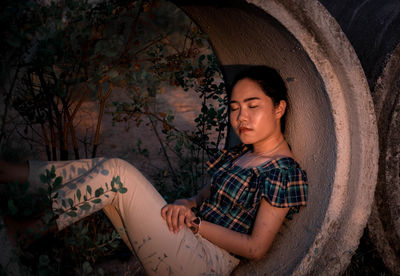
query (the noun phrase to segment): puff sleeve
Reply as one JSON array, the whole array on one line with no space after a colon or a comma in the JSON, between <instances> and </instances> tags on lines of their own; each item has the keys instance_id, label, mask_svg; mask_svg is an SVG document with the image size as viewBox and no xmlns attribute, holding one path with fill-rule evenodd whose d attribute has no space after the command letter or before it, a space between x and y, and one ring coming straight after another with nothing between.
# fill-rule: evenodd
<instances>
[{"instance_id":1,"label":"puff sleeve","mask_svg":"<svg viewBox=\"0 0 400 276\"><path fill-rule=\"evenodd\" d=\"M266 199L272 206L283 208L290 207L296 207L305 206L307 202L308 182L306 173L298 166L273 168L266 174L262 184L261 197Z\"/></svg>"}]
</instances>

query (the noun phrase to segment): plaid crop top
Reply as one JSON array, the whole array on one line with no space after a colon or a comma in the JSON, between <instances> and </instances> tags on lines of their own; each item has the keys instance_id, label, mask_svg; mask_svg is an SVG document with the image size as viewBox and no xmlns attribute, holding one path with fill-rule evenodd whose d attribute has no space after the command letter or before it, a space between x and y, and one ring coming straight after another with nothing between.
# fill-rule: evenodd
<instances>
[{"instance_id":1,"label":"plaid crop top","mask_svg":"<svg viewBox=\"0 0 400 276\"><path fill-rule=\"evenodd\" d=\"M307 201L307 190L308 186L306 173L302 170L297 162L291 158L287 157L269 161L257 167L245 168L234 165L235 160L248 150L245 146L232 151L223 150L221 154L214 160L207 163L209 172L211 176L211 186L210 197L203 202L199 209L199 215L205 220L223 226L241 233L250 234L253 226L261 199L264 198L273 206L282 208L287 207L291 208L289 213L298 212L299 206L305 206Z\"/></svg>"}]
</instances>

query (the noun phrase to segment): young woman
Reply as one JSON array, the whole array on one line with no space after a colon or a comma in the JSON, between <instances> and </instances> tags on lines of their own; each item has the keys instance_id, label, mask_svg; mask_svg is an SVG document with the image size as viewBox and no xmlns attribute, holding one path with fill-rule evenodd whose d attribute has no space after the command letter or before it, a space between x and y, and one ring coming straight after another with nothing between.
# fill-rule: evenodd
<instances>
[{"instance_id":1,"label":"young woman","mask_svg":"<svg viewBox=\"0 0 400 276\"><path fill-rule=\"evenodd\" d=\"M285 83L276 71L264 66L256 66L240 74L235 80L229 96L229 114L231 126L244 145L229 151L224 150L213 160L208 163L211 180L197 195L191 198L178 200L171 204L167 204L154 188L135 167L120 159L99 159L56 162L46 162L30 161L29 165L18 165L3 164L0 176L0 181L4 182L15 178L21 181L29 180L32 186L42 186L39 176L55 165L56 175L63 176L63 184L53 205L53 210L63 210L56 221L59 230L103 207L107 208L106 213L117 228L124 228L123 237L128 246L136 252L148 275L229 275L242 259L256 260L261 258L266 254L290 209L297 210L299 206L307 205L307 176L296 161L283 135L285 114L288 104ZM84 191L89 184L93 191L100 187L104 189L100 204L96 204L89 210L80 210L76 217L71 217L67 213L71 206L65 203L65 198L74 198L74 205L82 204L84 199L77 200L75 195L77 188ZM115 183L117 175L127 190L126 194L112 191L111 182Z\"/></svg>"}]
</instances>

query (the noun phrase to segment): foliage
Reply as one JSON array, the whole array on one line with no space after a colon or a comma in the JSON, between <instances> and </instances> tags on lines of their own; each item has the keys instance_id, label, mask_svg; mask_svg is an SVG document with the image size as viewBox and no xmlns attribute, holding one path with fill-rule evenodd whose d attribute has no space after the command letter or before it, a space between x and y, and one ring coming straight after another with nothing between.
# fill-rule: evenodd
<instances>
[{"instance_id":1,"label":"foliage","mask_svg":"<svg viewBox=\"0 0 400 276\"><path fill-rule=\"evenodd\" d=\"M152 68L144 65L163 55L171 60L182 52L171 41L176 34L181 32L186 26L178 23L182 15L175 12L170 6L160 5L158 1L107 1L95 3L81 0L67 0L51 2L47 4L15 5L10 0L6 0L5 10L15 9L17 14L29 14L18 21L12 20L10 31L5 34L5 58L2 62L1 66L14 68L13 80L5 81L3 87L4 92L8 87L6 105L8 111L10 101L26 123L26 138L30 135L40 139L45 146L48 160L69 159L69 148L73 146L75 158L80 158L78 140L76 129L76 115L84 102L90 99L98 99L99 113L94 136L92 157L96 156L102 118L106 102L114 90L119 87L140 90L138 97L145 101L159 90L162 80L147 70ZM4 127L7 121L7 111L2 116L2 138L5 131ZM19 63L10 63L16 52L19 52ZM197 55L191 51L190 56ZM8 88L10 82L14 83Z\"/></svg>"},{"instance_id":2,"label":"foliage","mask_svg":"<svg viewBox=\"0 0 400 276\"><path fill-rule=\"evenodd\" d=\"M92 223L87 219L73 225L67 230L60 232L53 232L52 228L58 215L65 213L71 217L76 217L78 209L87 210L93 208L93 205L101 204L101 196L109 197L104 191L111 191L122 193L128 191L118 177L114 177L109 186L106 182L104 188L99 188L93 192L91 186L86 186L86 195L80 196L81 192L77 189L75 198L68 198L64 200L70 204L69 208L63 204L64 209L51 210L52 202L58 198L58 191L62 186L62 177L56 176L54 165L50 170L46 170L46 174L40 176L47 189L39 188L39 195L28 192L30 186L28 182L21 184L15 183L8 183L8 202L1 206L1 215L5 215L19 221L23 219L33 218L42 221L40 228L29 227L21 233L17 233L16 239L24 249L20 258L20 262L27 267L31 274L38 275L58 275L67 267L73 270L73 274L81 274L86 275L95 273L91 265L100 257L107 256L116 252L121 244L121 239L118 233L110 227L104 218L100 219L101 223ZM46 242L41 241L40 237L46 232ZM32 244L26 244L26 240L35 240L40 239ZM102 275L102 269L98 269L97 274Z\"/></svg>"},{"instance_id":3,"label":"foliage","mask_svg":"<svg viewBox=\"0 0 400 276\"><path fill-rule=\"evenodd\" d=\"M25 131L18 134L32 143L44 144L48 160L69 159L72 146L75 159L80 157L77 115L86 101L97 101L99 110L93 143L92 158L96 155L102 120L107 101L114 90L119 88L128 94L130 102L114 102L113 114L115 122L133 120L138 128L150 126L158 139L161 153L165 159L166 168L160 168L154 175L155 184L168 201L194 194L203 184L204 162L217 151L225 136L226 118L224 87L216 58L211 52L206 36L175 7L162 1L131 1L115 0L95 3L81 0L52 1L48 3L5 0L4 5L6 11L13 8L18 20L10 19L12 27L5 36L4 57L1 61L2 68L10 67L13 74L9 76L3 70L0 76L6 80L2 87L6 105L2 118L0 145L4 147L6 143L9 102L25 122ZM69 263L78 268L77 274L92 273L90 266L100 256L113 253L119 240L106 222L102 226L104 231L93 228L92 218L74 225L61 233L52 235L51 240L56 246L44 247L32 245L23 257L23 261L37 274L57 274ZM159 93L165 86L181 87L189 93L195 92L202 102L201 112L196 119L194 131L181 131L174 123L174 113L159 111L156 106ZM48 184L49 189L42 192L43 201L30 196L27 192L29 186L22 186L11 193L10 205L3 208L10 215L18 216L30 207L39 216L57 197L57 190L63 181L51 170L41 178L43 182ZM76 216L79 209L86 210L93 204L99 204L99 197L108 189L126 192L117 177L110 185L94 191L89 187L75 192L74 198L64 199L61 212L67 211L70 216ZM149 157L150 151L142 147L138 140L137 153ZM45 223L50 223L53 217L46 212ZM210 139L210 133L217 133L216 139ZM82 198L84 202L76 204Z\"/></svg>"},{"instance_id":4,"label":"foliage","mask_svg":"<svg viewBox=\"0 0 400 276\"><path fill-rule=\"evenodd\" d=\"M145 122L150 126L160 144L160 152L165 160L167 168L159 168L152 176L154 184L167 201L172 201L178 198L190 196L197 192L204 184L205 169L204 164L210 157L218 151L225 137L225 131L227 124L226 101L225 88L216 58L211 52L205 37L194 35L200 32L197 28L193 28L185 36L186 41L192 39L196 41L188 43L190 47L177 54L165 57L162 53L166 50L161 46L157 47L157 52L150 51L152 57L148 71L160 80L175 86L179 86L189 93L195 93L201 101L201 111L194 121L195 126L193 131L181 131L174 125L174 116L172 112L166 113L157 109L157 93L148 98L136 92L140 89L127 90L132 100L129 102L114 102L114 108L113 117L116 122L121 122L133 120L138 128ZM139 142L137 153L144 153L149 157L149 150L140 148ZM213 133L216 139L209 139ZM200 54L192 56L192 52Z\"/></svg>"}]
</instances>

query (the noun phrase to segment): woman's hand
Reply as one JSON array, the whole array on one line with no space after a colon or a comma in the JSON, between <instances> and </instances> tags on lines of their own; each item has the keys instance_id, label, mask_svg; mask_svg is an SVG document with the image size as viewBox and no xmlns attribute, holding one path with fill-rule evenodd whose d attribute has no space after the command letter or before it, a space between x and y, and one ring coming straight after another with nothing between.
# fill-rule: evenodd
<instances>
[{"instance_id":1,"label":"woman's hand","mask_svg":"<svg viewBox=\"0 0 400 276\"><path fill-rule=\"evenodd\" d=\"M192 200L184 199L179 199L172 204L168 204L161 209L161 216L166 220L169 230L174 233L178 233L182 228L185 223L188 227L192 227L192 221L196 218L195 214L191 210L191 208L196 206Z\"/></svg>"}]
</instances>

